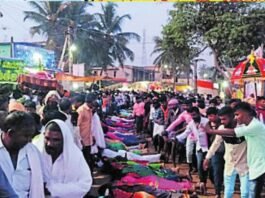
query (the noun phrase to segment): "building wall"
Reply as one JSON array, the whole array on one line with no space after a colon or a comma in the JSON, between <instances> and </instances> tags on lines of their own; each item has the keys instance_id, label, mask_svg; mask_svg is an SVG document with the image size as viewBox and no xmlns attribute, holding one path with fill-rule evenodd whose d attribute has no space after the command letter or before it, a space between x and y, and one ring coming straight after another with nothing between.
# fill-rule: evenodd
<instances>
[{"instance_id":1,"label":"building wall","mask_svg":"<svg viewBox=\"0 0 265 198\"><path fill-rule=\"evenodd\" d=\"M118 78L122 78L127 79L127 82L147 81L159 81L162 79L161 76L160 71L156 71L153 67L144 67L128 66L124 66L122 69L121 67L117 68L110 67L107 69L108 70L103 72L103 76L114 77ZM96 68L92 69L92 74L95 75L100 75L101 71L101 69L99 68Z\"/></svg>"}]
</instances>

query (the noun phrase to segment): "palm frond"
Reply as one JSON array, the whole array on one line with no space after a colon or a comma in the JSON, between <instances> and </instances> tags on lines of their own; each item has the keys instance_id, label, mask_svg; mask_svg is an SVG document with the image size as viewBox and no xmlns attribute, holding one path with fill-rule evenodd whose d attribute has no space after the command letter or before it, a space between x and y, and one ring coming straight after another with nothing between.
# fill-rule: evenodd
<instances>
[{"instance_id":1,"label":"palm frond","mask_svg":"<svg viewBox=\"0 0 265 198\"><path fill-rule=\"evenodd\" d=\"M129 40L133 39L139 42L140 42L141 38L137 33L129 32L123 32L116 34L116 37L121 37L125 38Z\"/></svg>"},{"instance_id":2,"label":"palm frond","mask_svg":"<svg viewBox=\"0 0 265 198\"><path fill-rule=\"evenodd\" d=\"M127 15L120 16L116 16L110 25L109 30L109 32L117 33L122 31L121 27L123 22L124 22L125 19L129 19L130 21L131 17L129 14L125 14Z\"/></svg>"},{"instance_id":3,"label":"palm frond","mask_svg":"<svg viewBox=\"0 0 265 198\"><path fill-rule=\"evenodd\" d=\"M28 2L30 6L34 9L38 10L38 11L40 14L45 16L48 15L47 11L42 7L41 3L42 2L38 3L34 1L30 1Z\"/></svg>"},{"instance_id":4,"label":"palm frond","mask_svg":"<svg viewBox=\"0 0 265 198\"><path fill-rule=\"evenodd\" d=\"M25 16L24 19L25 22L28 18L29 19L35 22L42 22L42 23L48 20L46 16L32 11L24 11Z\"/></svg>"}]
</instances>

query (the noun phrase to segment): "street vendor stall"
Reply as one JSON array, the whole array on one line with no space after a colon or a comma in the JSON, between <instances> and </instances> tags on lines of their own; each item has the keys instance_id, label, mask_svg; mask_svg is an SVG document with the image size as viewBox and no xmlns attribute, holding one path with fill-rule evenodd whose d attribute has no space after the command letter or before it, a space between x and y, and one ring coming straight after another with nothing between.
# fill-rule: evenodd
<instances>
[{"instance_id":1,"label":"street vendor stall","mask_svg":"<svg viewBox=\"0 0 265 198\"><path fill-rule=\"evenodd\" d=\"M251 53L246 60L238 64L234 70L231 79L232 83L240 85L242 85L245 98L253 94L256 96L264 95L265 75L265 59L261 58L255 56L254 53Z\"/></svg>"},{"instance_id":2,"label":"street vendor stall","mask_svg":"<svg viewBox=\"0 0 265 198\"><path fill-rule=\"evenodd\" d=\"M63 88L59 82L49 74L43 71L42 72L38 72L34 74L23 74L19 75L18 79L18 83L24 86L34 89L52 90L56 89L59 90L63 89Z\"/></svg>"}]
</instances>

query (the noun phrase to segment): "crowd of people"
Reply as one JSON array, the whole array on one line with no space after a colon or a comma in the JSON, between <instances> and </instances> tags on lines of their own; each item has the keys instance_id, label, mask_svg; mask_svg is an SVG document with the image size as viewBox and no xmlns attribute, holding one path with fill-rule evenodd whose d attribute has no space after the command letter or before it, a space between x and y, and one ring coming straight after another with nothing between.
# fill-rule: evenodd
<instances>
[{"instance_id":1,"label":"crowd of people","mask_svg":"<svg viewBox=\"0 0 265 198\"><path fill-rule=\"evenodd\" d=\"M135 135L143 138L150 137L157 155L147 156L137 155L131 152L125 152L126 157L137 160L142 159L151 161L155 158L167 162L172 162L175 167L184 162L189 164L189 180L197 173L200 181L197 185L201 194L205 194L207 190L207 183L208 177L214 185L216 197L220 197L223 192L225 198L233 198L236 179L239 175L241 197L261 197L265 174L265 97L257 97L255 103L236 99L224 101L218 96L186 94L167 92L162 93L152 92L148 93L144 92L97 91L86 93L75 93L70 96L53 90L42 96L33 91L8 93L0 97L0 127L1 131L0 146L0 197L40 198L46 196L68 198L88 197L93 181L93 172L102 156L120 155L121 151L115 152L108 149L108 143L105 138L107 136L109 117L113 115L112 122L125 109L132 109L134 124L127 120L128 125L135 124Z\"/></svg>"},{"instance_id":2,"label":"crowd of people","mask_svg":"<svg viewBox=\"0 0 265 198\"><path fill-rule=\"evenodd\" d=\"M223 103L219 96L213 97L206 97L199 95L189 95L187 96L171 94L159 95L161 96L144 97L145 102L141 102L140 98L136 99L136 103L134 107L135 116L140 120L144 120L143 125L153 137L153 142L156 150L162 153L165 161L171 159L175 166L183 160L183 150L186 154L186 161L189 165L189 172L191 179L193 173L197 172L199 177L200 182L198 186L202 194L207 193L206 185L208 176L214 185L216 197L220 197L223 190L225 198L232 198L234 193L236 179L238 174L240 181L240 185L241 197L261 197L262 189L264 182L265 166L265 127L264 123L265 97L257 97L254 103L252 98L248 98L244 101L237 99L231 99ZM137 129L142 129L142 125L138 126L141 121L136 123ZM152 97L152 105L149 104ZM176 162L177 156L179 160Z\"/></svg>"}]
</instances>

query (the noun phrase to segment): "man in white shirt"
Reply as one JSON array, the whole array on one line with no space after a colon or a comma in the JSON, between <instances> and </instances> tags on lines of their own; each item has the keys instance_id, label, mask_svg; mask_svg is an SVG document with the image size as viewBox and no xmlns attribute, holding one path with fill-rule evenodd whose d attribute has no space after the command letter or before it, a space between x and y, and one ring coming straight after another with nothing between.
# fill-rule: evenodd
<instances>
[{"instance_id":1,"label":"man in white shirt","mask_svg":"<svg viewBox=\"0 0 265 198\"><path fill-rule=\"evenodd\" d=\"M0 142L0 164L9 182L16 193L20 198L33 198L37 197L40 198L44 197L44 186L40 154L36 147L33 144L29 143L31 140L35 131L34 119L28 113L15 111L7 116L4 122Z\"/></svg>"},{"instance_id":2,"label":"man in white shirt","mask_svg":"<svg viewBox=\"0 0 265 198\"><path fill-rule=\"evenodd\" d=\"M70 198L83 198L89 191L91 187L92 183L92 179L89 167L87 164L83 155L79 148L76 145L73 140L72 136L66 123L61 120L56 119L49 122L45 127L45 132L36 144L40 150L43 158L44 167L44 173L46 177L45 192L46 195L51 195L51 197Z\"/></svg>"},{"instance_id":3,"label":"man in white shirt","mask_svg":"<svg viewBox=\"0 0 265 198\"><path fill-rule=\"evenodd\" d=\"M0 168L0 197L15 198L19 198L14 191L10 184L1 167Z\"/></svg>"}]
</instances>

